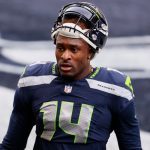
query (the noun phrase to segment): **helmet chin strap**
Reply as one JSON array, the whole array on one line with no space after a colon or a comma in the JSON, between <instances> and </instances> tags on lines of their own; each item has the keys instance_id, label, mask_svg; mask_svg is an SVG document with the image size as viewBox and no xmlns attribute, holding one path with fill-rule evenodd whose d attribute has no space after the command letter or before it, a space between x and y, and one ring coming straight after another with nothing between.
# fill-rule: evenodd
<instances>
[{"instance_id":1,"label":"helmet chin strap","mask_svg":"<svg viewBox=\"0 0 150 150\"><path fill-rule=\"evenodd\" d=\"M85 41L91 46L95 49L101 50L100 48L96 46L93 42L92 43L86 35L85 36L86 32L88 32L89 29L83 29L79 26L77 24L71 23L65 23L61 25L57 28L57 29L53 31L53 32L51 36L53 40L54 38L54 37L58 35L58 34L66 37L73 38L81 38Z\"/></svg>"}]
</instances>

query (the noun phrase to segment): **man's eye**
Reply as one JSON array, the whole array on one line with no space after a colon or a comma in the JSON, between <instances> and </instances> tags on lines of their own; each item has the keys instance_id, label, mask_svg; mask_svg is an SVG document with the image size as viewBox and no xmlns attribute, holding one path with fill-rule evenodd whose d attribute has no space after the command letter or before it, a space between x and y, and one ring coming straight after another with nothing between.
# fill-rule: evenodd
<instances>
[{"instance_id":1,"label":"man's eye","mask_svg":"<svg viewBox=\"0 0 150 150\"><path fill-rule=\"evenodd\" d=\"M65 51L64 50L64 48L62 47L57 47L57 50L61 52Z\"/></svg>"},{"instance_id":2,"label":"man's eye","mask_svg":"<svg viewBox=\"0 0 150 150\"><path fill-rule=\"evenodd\" d=\"M73 53L77 53L78 51L78 49L76 48L71 48L71 50Z\"/></svg>"}]
</instances>

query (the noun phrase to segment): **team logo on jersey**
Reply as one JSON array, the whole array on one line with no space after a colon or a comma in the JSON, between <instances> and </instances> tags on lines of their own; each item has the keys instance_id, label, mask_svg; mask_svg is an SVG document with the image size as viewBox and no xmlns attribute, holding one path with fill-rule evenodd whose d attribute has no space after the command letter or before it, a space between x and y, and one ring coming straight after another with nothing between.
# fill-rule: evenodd
<instances>
[{"instance_id":1,"label":"team logo on jersey","mask_svg":"<svg viewBox=\"0 0 150 150\"><path fill-rule=\"evenodd\" d=\"M72 86L68 85L65 85L64 90L65 93L71 93L72 91Z\"/></svg>"}]
</instances>

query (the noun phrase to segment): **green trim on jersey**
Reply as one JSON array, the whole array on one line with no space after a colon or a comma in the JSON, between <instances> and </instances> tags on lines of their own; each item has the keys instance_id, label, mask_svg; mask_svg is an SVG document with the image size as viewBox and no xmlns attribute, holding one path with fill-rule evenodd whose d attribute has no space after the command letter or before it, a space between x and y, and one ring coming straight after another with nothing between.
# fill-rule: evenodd
<instances>
[{"instance_id":1,"label":"green trim on jersey","mask_svg":"<svg viewBox=\"0 0 150 150\"><path fill-rule=\"evenodd\" d=\"M95 71L91 74L90 78L94 78L99 72L100 70L101 69L97 67Z\"/></svg>"},{"instance_id":2,"label":"green trim on jersey","mask_svg":"<svg viewBox=\"0 0 150 150\"><path fill-rule=\"evenodd\" d=\"M125 82L125 84L128 88L129 86L129 88L132 92L133 94L133 88L131 82L131 80L129 76L127 76Z\"/></svg>"},{"instance_id":3,"label":"green trim on jersey","mask_svg":"<svg viewBox=\"0 0 150 150\"><path fill-rule=\"evenodd\" d=\"M52 68L52 74L56 74L56 63L53 63Z\"/></svg>"},{"instance_id":4,"label":"green trim on jersey","mask_svg":"<svg viewBox=\"0 0 150 150\"><path fill-rule=\"evenodd\" d=\"M23 77L26 71L28 66L26 65L24 68L22 73L20 77Z\"/></svg>"}]
</instances>

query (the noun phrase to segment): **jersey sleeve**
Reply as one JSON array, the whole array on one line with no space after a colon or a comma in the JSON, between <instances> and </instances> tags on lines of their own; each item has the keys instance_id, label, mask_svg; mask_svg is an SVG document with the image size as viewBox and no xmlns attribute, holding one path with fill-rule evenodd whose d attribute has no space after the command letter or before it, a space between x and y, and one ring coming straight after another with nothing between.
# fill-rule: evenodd
<instances>
[{"instance_id":1,"label":"jersey sleeve","mask_svg":"<svg viewBox=\"0 0 150 150\"><path fill-rule=\"evenodd\" d=\"M56 64L53 62L36 62L32 64L26 66L22 74L18 83L18 87L16 90L14 98L13 109L10 119L9 126L6 135L3 140L1 145L0 146L0 150L4 150L8 149L15 150L23 150L26 146L27 140L32 128L33 127L35 123L35 119L32 107L32 102L31 89L28 87L24 86L26 78L34 76L54 74L56 73Z\"/></svg>"},{"instance_id":2,"label":"jersey sleeve","mask_svg":"<svg viewBox=\"0 0 150 150\"><path fill-rule=\"evenodd\" d=\"M117 137L118 143L120 150L142 150L141 145L140 135L139 124L138 120L136 116L135 105L135 98L133 93L133 89L130 78L128 75L127 77L125 77L122 83L121 82L122 87L129 91L131 93L132 97L131 99L128 99L125 97L118 96L116 99L117 102L114 105L114 113L115 111L113 118L114 131L115 131Z\"/></svg>"},{"instance_id":3,"label":"jersey sleeve","mask_svg":"<svg viewBox=\"0 0 150 150\"><path fill-rule=\"evenodd\" d=\"M15 150L22 150L25 148L27 141L29 135L32 128L34 124L34 121L31 114L32 113L31 104L30 98L28 94L24 88L17 88L15 93L13 106L13 110L11 115L9 124L7 132L3 140L1 145L0 146L0 150L4 150L8 149Z\"/></svg>"}]
</instances>

